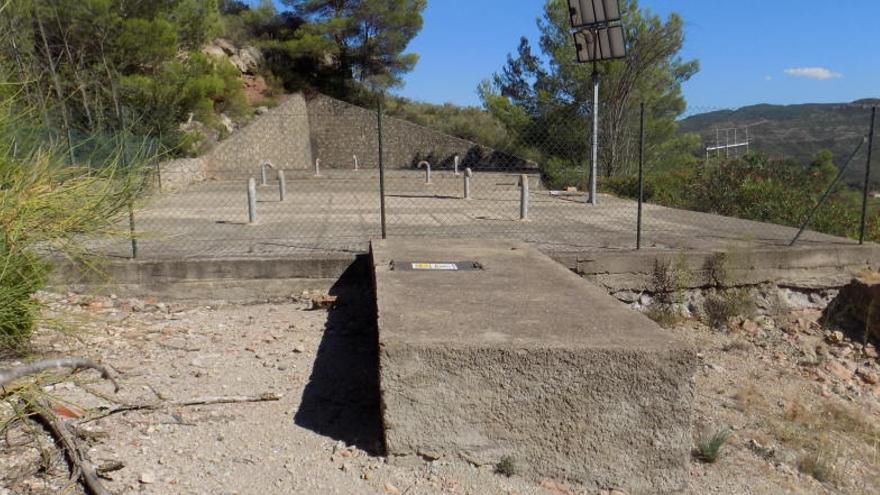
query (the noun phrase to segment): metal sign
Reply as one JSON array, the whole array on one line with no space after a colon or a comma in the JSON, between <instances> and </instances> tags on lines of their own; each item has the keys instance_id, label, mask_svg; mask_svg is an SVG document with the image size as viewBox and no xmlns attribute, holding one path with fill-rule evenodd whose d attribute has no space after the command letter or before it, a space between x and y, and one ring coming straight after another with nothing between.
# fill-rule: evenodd
<instances>
[{"instance_id":1,"label":"metal sign","mask_svg":"<svg viewBox=\"0 0 880 495\"><path fill-rule=\"evenodd\" d=\"M482 266L477 261L458 261L454 262L444 261L392 261L391 265L391 269L395 271L438 271L443 272L466 271L482 270Z\"/></svg>"}]
</instances>

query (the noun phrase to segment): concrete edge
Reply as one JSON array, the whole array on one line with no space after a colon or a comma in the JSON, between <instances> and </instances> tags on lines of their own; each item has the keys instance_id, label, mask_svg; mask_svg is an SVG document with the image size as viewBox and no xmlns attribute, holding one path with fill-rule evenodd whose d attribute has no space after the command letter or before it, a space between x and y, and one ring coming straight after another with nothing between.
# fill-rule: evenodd
<instances>
[{"instance_id":1,"label":"concrete edge","mask_svg":"<svg viewBox=\"0 0 880 495\"><path fill-rule=\"evenodd\" d=\"M577 252L549 254L552 258L580 275L595 281L612 291L631 290L639 291L650 290L651 276L655 261L674 263L682 259L694 274L700 274L707 260L721 253L726 255L726 266L730 285L756 285L767 283L793 287L814 288L843 287L858 271L880 268L880 245L869 244L826 247L802 247L733 251L684 251L646 250L604 254ZM703 286L702 277L696 276L690 280L691 289Z\"/></svg>"},{"instance_id":2,"label":"concrete edge","mask_svg":"<svg viewBox=\"0 0 880 495\"><path fill-rule=\"evenodd\" d=\"M132 297L154 296L177 300L219 299L244 301L291 295L305 291L328 291L346 271L364 257L353 255L323 258L245 258L223 259L157 260L107 260L91 268L63 260L52 260L53 267L48 284L50 289L98 293L110 293Z\"/></svg>"}]
</instances>

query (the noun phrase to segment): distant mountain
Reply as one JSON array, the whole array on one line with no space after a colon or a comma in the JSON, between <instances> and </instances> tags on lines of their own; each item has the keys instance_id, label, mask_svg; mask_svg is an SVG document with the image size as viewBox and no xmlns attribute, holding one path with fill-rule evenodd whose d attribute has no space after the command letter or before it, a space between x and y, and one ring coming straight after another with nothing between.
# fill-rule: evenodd
<instances>
[{"instance_id":1,"label":"distant mountain","mask_svg":"<svg viewBox=\"0 0 880 495\"><path fill-rule=\"evenodd\" d=\"M737 127L736 136L739 141L744 141L747 126L752 149L763 152L773 157L791 158L805 163L811 160L817 151L826 148L834 153L835 163L841 166L857 144L860 137L868 133L871 105L880 105L880 99L861 99L851 103L782 105L762 104L744 107L734 110L725 110L693 115L680 121L680 131L685 132L695 132L701 135L704 147L716 145L716 128L720 144L725 144L726 134L722 129ZM850 165L851 169L864 170L865 150L864 146L855 163ZM875 136L875 151L880 140L880 136ZM733 143L733 131L729 131ZM873 159L874 164L880 163Z\"/></svg>"}]
</instances>

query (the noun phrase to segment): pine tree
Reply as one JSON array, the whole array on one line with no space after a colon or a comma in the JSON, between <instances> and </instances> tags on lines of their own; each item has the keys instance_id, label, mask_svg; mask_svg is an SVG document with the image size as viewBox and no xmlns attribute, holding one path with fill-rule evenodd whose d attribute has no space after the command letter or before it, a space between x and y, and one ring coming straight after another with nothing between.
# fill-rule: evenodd
<instances>
[{"instance_id":1,"label":"pine tree","mask_svg":"<svg viewBox=\"0 0 880 495\"><path fill-rule=\"evenodd\" d=\"M407 45L422 28L422 13L426 6L426 0L283 0L310 23L300 28L295 42L288 45L292 53L320 58L332 57L337 77L341 80L356 80L373 88L382 89L399 85L403 74L413 69L418 60L417 54L405 52Z\"/></svg>"}]
</instances>

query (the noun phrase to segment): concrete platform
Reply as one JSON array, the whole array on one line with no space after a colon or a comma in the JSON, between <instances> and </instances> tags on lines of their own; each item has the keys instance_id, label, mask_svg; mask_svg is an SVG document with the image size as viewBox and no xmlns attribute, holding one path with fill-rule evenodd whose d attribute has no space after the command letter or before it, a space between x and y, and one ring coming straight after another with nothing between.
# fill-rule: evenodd
<instances>
[{"instance_id":1,"label":"concrete platform","mask_svg":"<svg viewBox=\"0 0 880 495\"><path fill-rule=\"evenodd\" d=\"M674 493L686 487L691 437L692 376L696 366L693 351L666 334L649 319L626 308L604 292L526 244L510 241L396 239L371 243L377 298L381 397L386 449L390 456L456 454L488 464L510 455L525 475L573 480L601 487L620 487L632 494ZM465 271L402 270L404 262L455 262L475 261L483 268Z\"/></svg>"}]
</instances>

